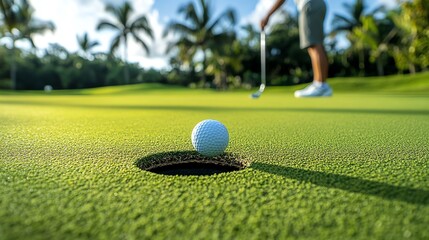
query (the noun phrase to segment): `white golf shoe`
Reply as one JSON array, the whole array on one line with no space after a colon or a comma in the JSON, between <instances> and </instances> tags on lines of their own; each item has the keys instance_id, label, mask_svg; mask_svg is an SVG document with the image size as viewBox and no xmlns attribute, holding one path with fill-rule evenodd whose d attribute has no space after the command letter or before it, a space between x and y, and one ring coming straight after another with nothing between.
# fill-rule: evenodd
<instances>
[{"instance_id":1,"label":"white golf shoe","mask_svg":"<svg viewBox=\"0 0 429 240\"><path fill-rule=\"evenodd\" d=\"M332 96L333 92L332 88L326 83L324 83L320 86L316 86L318 85L313 83L301 90L295 91L294 95L298 98L311 97L328 97Z\"/></svg>"}]
</instances>

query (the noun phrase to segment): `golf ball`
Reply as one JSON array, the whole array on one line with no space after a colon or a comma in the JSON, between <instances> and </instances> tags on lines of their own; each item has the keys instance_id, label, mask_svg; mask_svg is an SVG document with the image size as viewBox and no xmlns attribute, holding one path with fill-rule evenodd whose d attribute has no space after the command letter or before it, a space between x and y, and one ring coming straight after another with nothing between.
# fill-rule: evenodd
<instances>
[{"instance_id":1,"label":"golf ball","mask_svg":"<svg viewBox=\"0 0 429 240\"><path fill-rule=\"evenodd\" d=\"M205 156L211 157L216 156L222 154L225 150L228 144L229 139L229 135L227 130L225 126L220 122L215 120L208 119L200 122L194 127L191 137L192 143L196 151Z\"/></svg>"}]
</instances>

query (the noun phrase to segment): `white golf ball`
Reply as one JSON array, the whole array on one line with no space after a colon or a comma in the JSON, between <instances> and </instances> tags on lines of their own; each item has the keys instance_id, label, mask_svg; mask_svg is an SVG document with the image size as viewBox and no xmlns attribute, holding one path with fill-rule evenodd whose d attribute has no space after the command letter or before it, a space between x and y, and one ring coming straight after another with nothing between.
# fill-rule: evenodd
<instances>
[{"instance_id":1,"label":"white golf ball","mask_svg":"<svg viewBox=\"0 0 429 240\"><path fill-rule=\"evenodd\" d=\"M194 128L191 137L192 143L196 151L203 155L210 157L216 156L222 154L225 150L228 144L229 139L229 135L227 130L225 126L221 122L214 120L209 119L199 122Z\"/></svg>"}]
</instances>

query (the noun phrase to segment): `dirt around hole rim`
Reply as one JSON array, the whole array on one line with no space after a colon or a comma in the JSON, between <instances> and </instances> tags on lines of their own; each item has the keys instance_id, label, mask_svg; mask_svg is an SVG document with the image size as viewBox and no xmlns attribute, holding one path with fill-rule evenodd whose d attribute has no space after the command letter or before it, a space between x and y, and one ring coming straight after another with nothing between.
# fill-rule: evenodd
<instances>
[{"instance_id":1,"label":"dirt around hole rim","mask_svg":"<svg viewBox=\"0 0 429 240\"><path fill-rule=\"evenodd\" d=\"M154 173L161 174L156 172L156 169L167 167L178 167L178 171L180 171L180 165L185 166L188 164L207 164L208 168L211 165L215 165L219 167L224 167L229 170L225 170L224 172L240 171L250 166L251 160L242 156L238 154L232 153L225 153L218 156L212 157L207 157L202 155L195 151L171 151L169 152L162 152L148 155L136 160L135 165L142 170L147 171ZM202 175L200 174L187 174L190 175ZM230 170L232 168L237 170Z\"/></svg>"}]
</instances>

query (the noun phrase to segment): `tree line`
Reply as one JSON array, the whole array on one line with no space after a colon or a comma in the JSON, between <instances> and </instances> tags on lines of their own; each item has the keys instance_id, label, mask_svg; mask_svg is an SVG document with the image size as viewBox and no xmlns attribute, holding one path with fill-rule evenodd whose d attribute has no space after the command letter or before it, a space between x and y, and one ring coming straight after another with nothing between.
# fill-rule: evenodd
<instances>
[{"instance_id":1,"label":"tree line","mask_svg":"<svg viewBox=\"0 0 429 240\"><path fill-rule=\"evenodd\" d=\"M169 23L163 35L173 34L175 40L169 43L166 54L171 56L169 69L161 70L145 69L135 63L129 63L127 59L127 46L130 39L138 43L148 53L151 45L144 39L153 39L153 31L146 15L130 18L134 10L131 2L125 2L121 5L106 5L105 11L112 16L114 20L100 19L96 27L97 31L113 31L115 34L108 53L99 53L92 51L99 43L86 33L76 37L80 50L76 52L70 52L59 44L52 44L42 51L38 50L33 40L34 36L49 31L56 31L53 22L40 20L34 17L34 10L27 0L0 0L0 37L4 43L0 47L0 88L25 89L41 89L48 84L55 89L71 89L151 82L197 87L208 87L220 89L250 87L257 85L260 81L259 30L250 25L237 26L237 15L234 9L227 9L215 17L213 8L209 0L201 0L189 2L178 9L180 18ZM330 63L329 77L344 76L370 76L427 71L429 63L429 0L402 1L398 8L387 10L381 5L370 11L364 0L356 0L351 3L345 3L342 12L335 14L331 24L333 30L327 34L326 45ZM290 85L311 81L311 63L307 54L299 48L299 38L298 23L296 14L283 11L280 15L282 20L270 26L267 47L268 85ZM15 45L19 41L25 41L32 45L31 49L20 49ZM338 48L339 35L349 43L346 48ZM121 45L124 51L121 58L118 53Z\"/></svg>"}]
</instances>

